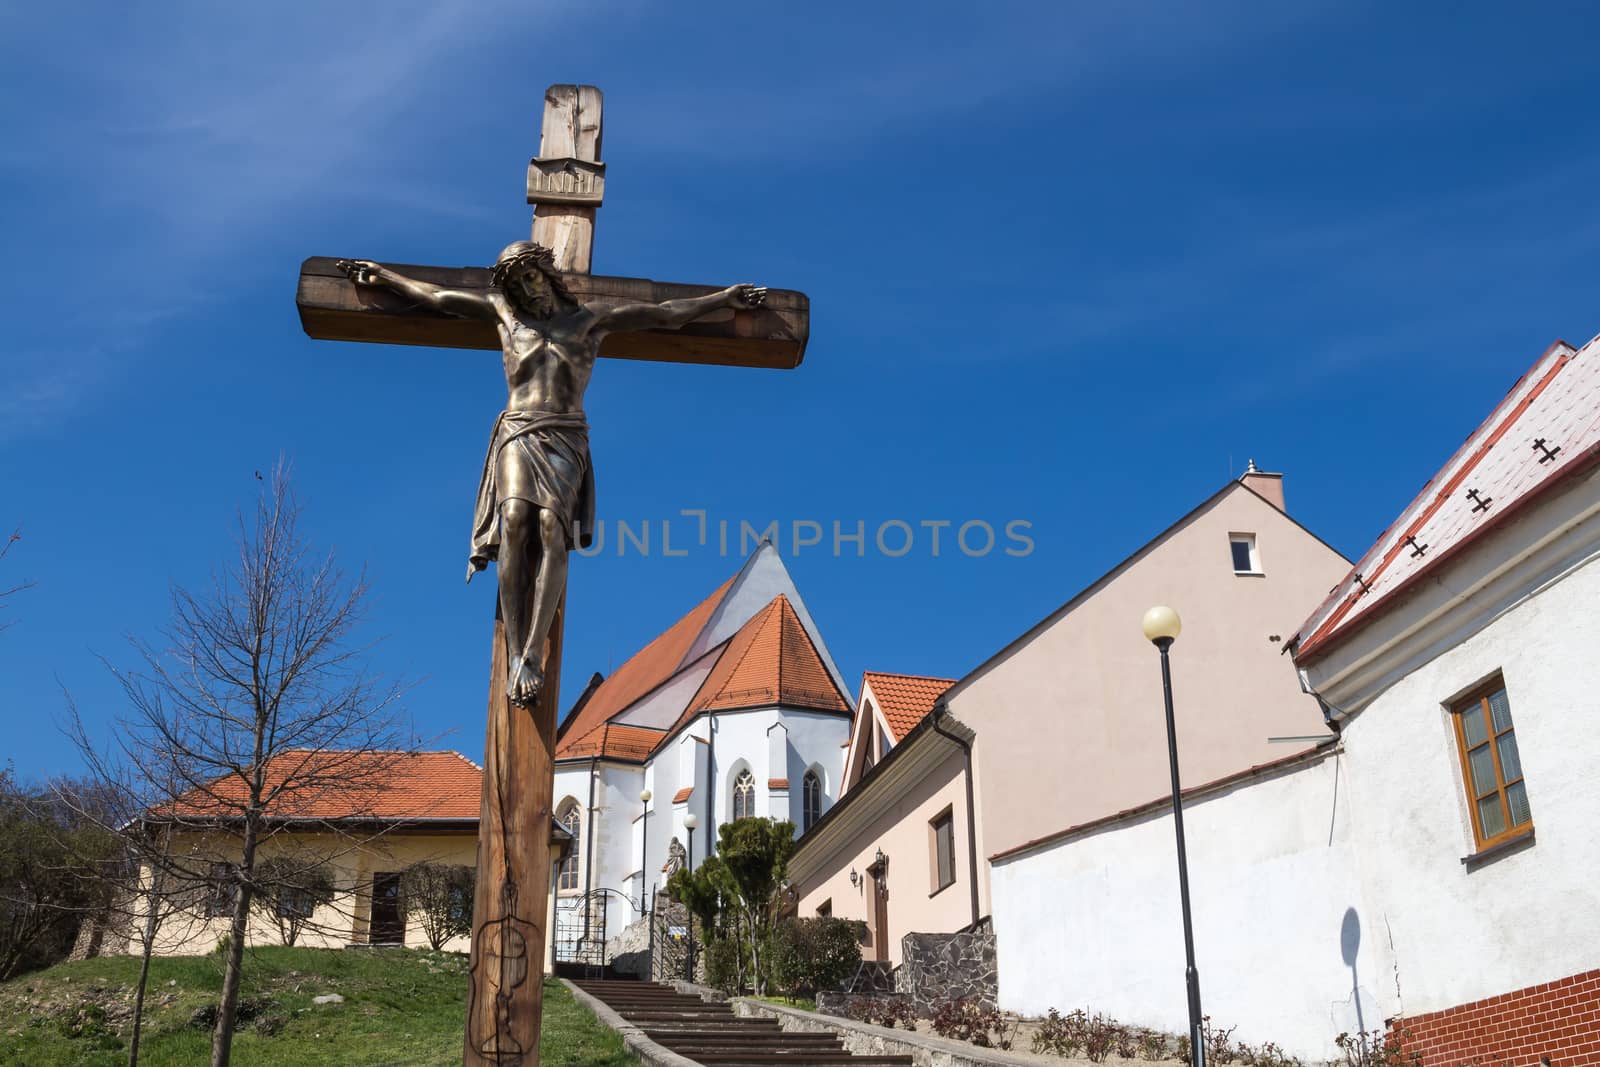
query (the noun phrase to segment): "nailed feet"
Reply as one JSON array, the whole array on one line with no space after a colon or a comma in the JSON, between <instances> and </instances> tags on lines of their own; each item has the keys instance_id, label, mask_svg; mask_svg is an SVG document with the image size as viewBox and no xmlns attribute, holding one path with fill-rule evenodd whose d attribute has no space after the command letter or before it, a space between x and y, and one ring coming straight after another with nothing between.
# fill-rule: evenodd
<instances>
[{"instance_id":1,"label":"nailed feet","mask_svg":"<svg viewBox=\"0 0 1600 1067\"><path fill-rule=\"evenodd\" d=\"M543 686L544 678L538 667L532 663L528 657L513 657L508 666L506 695L512 703L525 708L533 707Z\"/></svg>"}]
</instances>

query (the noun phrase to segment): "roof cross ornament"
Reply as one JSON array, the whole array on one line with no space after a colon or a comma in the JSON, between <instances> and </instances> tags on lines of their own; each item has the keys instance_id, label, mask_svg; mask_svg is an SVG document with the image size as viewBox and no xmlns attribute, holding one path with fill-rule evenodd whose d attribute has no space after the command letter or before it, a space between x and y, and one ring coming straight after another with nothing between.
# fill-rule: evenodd
<instances>
[{"instance_id":1,"label":"roof cross ornament","mask_svg":"<svg viewBox=\"0 0 1600 1067\"><path fill-rule=\"evenodd\" d=\"M1549 447L1545 438L1540 437L1531 442L1534 448L1542 452L1538 461L1541 465L1553 461L1561 450L1561 446Z\"/></svg>"},{"instance_id":2,"label":"roof cross ornament","mask_svg":"<svg viewBox=\"0 0 1600 1067\"><path fill-rule=\"evenodd\" d=\"M1471 512L1475 514L1481 512L1487 512L1494 498L1482 495L1477 489L1471 489L1466 492L1466 496L1474 502Z\"/></svg>"},{"instance_id":3,"label":"roof cross ornament","mask_svg":"<svg viewBox=\"0 0 1600 1067\"><path fill-rule=\"evenodd\" d=\"M1414 534L1409 534L1404 538L1404 542L1412 549L1412 558L1419 558L1424 556L1430 546L1426 544L1419 544Z\"/></svg>"}]
</instances>

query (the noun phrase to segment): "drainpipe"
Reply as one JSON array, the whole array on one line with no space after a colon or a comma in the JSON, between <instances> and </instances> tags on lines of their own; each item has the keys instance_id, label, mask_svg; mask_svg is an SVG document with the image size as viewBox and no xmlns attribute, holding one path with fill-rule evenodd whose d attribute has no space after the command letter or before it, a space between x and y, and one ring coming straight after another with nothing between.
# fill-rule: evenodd
<instances>
[{"instance_id":1,"label":"drainpipe","mask_svg":"<svg viewBox=\"0 0 1600 1067\"><path fill-rule=\"evenodd\" d=\"M708 750L706 792L706 837L703 858L709 858L713 851L714 829L716 825L715 806L715 735L717 731L717 723L715 715L708 716Z\"/></svg>"},{"instance_id":2,"label":"drainpipe","mask_svg":"<svg viewBox=\"0 0 1600 1067\"><path fill-rule=\"evenodd\" d=\"M947 706L941 701L934 707L932 725L935 732L960 746L963 752L969 860L969 874L971 909L971 926L975 927L979 919L978 865L976 848L974 794L972 767L972 751L969 742L940 728L940 716L948 714Z\"/></svg>"},{"instance_id":3,"label":"drainpipe","mask_svg":"<svg viewBox=\"0 0 1600 1067\"><path fill-rule=\"evenodd\" d=\"M591 901L587 895L593 891L593 871L595 855L594 841L595 791L598 757L591 757L591 769L588 796L588 814L586 835L588 844L586 851L585 877L586 889L584 903L584 937L586 948L590 933Z\"/></svg>"}]
</instances>

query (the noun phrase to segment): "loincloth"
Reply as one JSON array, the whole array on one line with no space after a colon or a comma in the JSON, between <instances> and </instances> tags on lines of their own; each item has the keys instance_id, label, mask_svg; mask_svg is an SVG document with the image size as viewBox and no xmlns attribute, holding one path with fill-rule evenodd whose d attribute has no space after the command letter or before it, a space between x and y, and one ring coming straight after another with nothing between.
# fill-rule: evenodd
<instances>
[{"instance_id":1,"label":"loincloth","mask_svg":"<svg viewBox=\"0 0 1600 1067\"><path fill-rule=\"evenodd\" d=\"M499 506L504 499L520 499L556 514L571 548L575 534L581 548L592 544L594 527L594 483L586 418L580 413L504 411L496 420L486 456L475 510L469 560L474 569L481 570L498 557L501 540ZM503 495L498 476L502 450L511 449L512 462L522 465L523 489L511 496ZM551 459L558 456L565 470Z\"/></svg>"}]
</instances>

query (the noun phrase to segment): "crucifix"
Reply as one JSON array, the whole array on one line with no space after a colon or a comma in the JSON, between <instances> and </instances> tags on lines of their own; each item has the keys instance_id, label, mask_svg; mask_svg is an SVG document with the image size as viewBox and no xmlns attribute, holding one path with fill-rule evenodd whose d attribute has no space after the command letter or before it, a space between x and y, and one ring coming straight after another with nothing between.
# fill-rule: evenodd
<instances>
[{"instance_id":1,"label":"crucifix","mask_svg":"<svg viewBox=\"0 0 1600 1067\"><path fill-rule=\"evenodd\" d=\"M500 587L492 650L464 1056L465 1067L537 1067L552 822L553 769L567 552L592 526L594 490L582 396L598 356L669 362L793 369L803 358L809 327L809 301L802 293L743 285L722 289L589 274L595 213L602 202L605 172L600 156L602 96L594 86L556 85L546 92L539 156L528 165L527 201L535 206L530 240L508 244L492 268L443 268L312 257L302 265L297 301L304 330L313 338L500 350L510 396L492 431L474 515L468 576L495 560Z\"/></svg>"}]
</instances>

